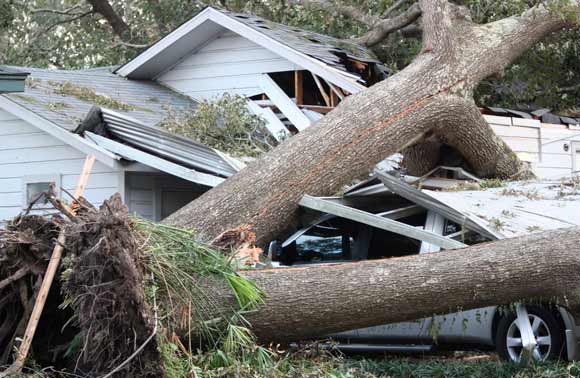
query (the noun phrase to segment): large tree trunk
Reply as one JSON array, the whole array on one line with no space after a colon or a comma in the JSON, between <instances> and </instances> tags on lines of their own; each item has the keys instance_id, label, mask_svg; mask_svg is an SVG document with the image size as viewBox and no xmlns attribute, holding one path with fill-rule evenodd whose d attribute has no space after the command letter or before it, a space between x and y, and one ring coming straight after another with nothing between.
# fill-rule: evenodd
<instances>
[{"instance_id":1,"label":"large tree trunk","mask_svg":"<svg viewBox=\"0 0 580 378\"><path fill-rule=\"evenodd\" d=\"M266 301L257 311L244 315L261 341L289 341L325 335L334 332L422 318L438 313L442 314L493 305L508 304L525 299L538 299L555 304L558 297L560 305L569 306L572 312L578 311L572 304L578 303L580 286L577 277L580 270L580 255L577 250L580 243L580 227L477 245L459 250L450 250L407 257L351 263L242 272L266 292ZM222 308L236 299L226 296L219 297L224 303Z\"/></svg>"},{"instance_id":2,"label":"large tree trunk","mask_svg":"<svg viewBox=\"0 0 580 378\"><path fill-rule=\"evenodd\" d=\"M444 0L424 0L420 2L423 16L424 48L411 64L393 77L347 99L315 125L287 141L224 183L208 192L167 219L166 223L193 228L202 239L209 240L224 231L243 225L250 225L258 236L258 243L263 243L284 233L296 220L299 199L306 193L319 196L330 195L386 157L421 141L425 136L441 135L447 143L462 153L469 164L479 176L515 177L523 168L516 156L493 132L476 110L471 93L480 80L502 70L543 36L568 24L560 15L554 15L540 6L520 15L485 25L477 25L471 22L463 9ZM580 5L574 0L570 8L577 12Z\"/></svg>"}]
</instances>

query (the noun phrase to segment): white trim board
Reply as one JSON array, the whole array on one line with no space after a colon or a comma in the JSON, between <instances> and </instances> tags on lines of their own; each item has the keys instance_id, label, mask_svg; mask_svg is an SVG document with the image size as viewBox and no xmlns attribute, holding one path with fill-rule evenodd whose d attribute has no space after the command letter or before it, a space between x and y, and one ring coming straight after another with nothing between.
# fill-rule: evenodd
<instances>
[{"instance_id":1,"label":"white trim board","mask_svg":"<svg viewBox=\"0 0 580 378\"><path fill-rule=\"evenodd\" d=\"M120 157L93 143L84 139L80 136L72 133L62 128L56 124L42 117L30 110L4 96L0 96L0 108L13 115L21 119L35 127L86 154L94 154L99 161L109 167L115 169L121 168L119 163Z\"/></svg>"},{"instance_id":2,"label":"white trim board","mask_svg":"<svg viewBox=\"0 0 580 378\"><path fill-rule=\"evenodd\" d=\"M289 132L283 124L269 107L262 108L262 107L252 100L248 100L248 107L251 112L256 115L264 118L265 122L265 126L274 138L279 141L290 136Z\"/></svg>"},{"instance_id":3,"label":"white trim board","mask_svg":"<svg viewBox=\"0 0 580 378\"><path fill-rule=\"evenodd\" d=\"M197 28L206 22L210 21L235 33L277 54L295 64L354 94L367 88L358 82L355 75L340 71L273 39L235 19L213 8L208 7L132 60L119 68L115 72L124 77L138 76L134 74L149 62L163 54L165 50L183 38L187 38ZM182 51L176 59L176 61L190 51Z\"/></svg>"},{"instance_id":4,"label":"white trim board","mask_svg":"<svg viewBox=\"0 0 580 378\"><path fill-rule=\"evenodd\" d=\"M225 179L215 176L195 171L169 161L125 145L111 140L87 131L84 133L99 145L120 155L127 159L136 161L182 179L210 187L214 187L222 183Z\"/></svg>"},{"instance_id":5,"label":"white trim board","mask_svg":"<svg viewBox=\"0 0 580 378\"><path fill-rule=\"evenodd\" d=\"M276 106L292 123L300 132L311 125L311 121L286 94L271 78L268 74L263 74L260 78L259 83L260 87L268 97Z\"/></svg>"}]
</instances>

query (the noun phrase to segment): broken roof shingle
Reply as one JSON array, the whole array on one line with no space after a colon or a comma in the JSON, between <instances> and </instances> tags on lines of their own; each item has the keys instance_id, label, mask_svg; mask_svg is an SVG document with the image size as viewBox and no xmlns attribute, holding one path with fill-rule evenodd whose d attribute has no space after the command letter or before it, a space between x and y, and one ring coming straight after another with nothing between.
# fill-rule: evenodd
<instances>
[{"instance_id":1,"label":"broken roof shingle","mask_svg":"<svg viewBox=\"0 0 580 378\"><path fill-rule=\"evenodd\" d=\"M539 120L543 123L571 125L580 125L580 117L563 116L552 113L550 109L545 109L545 108L534 110L517 110L499 107L483 107L483 114L529 119L535 119Z\"/></svg>"},{"instance_id":2,"label":"broken roof shingle","mask_svg":"<svg viewBox=\"0 0 580 378\"><path fill-rule=\"evenodd\" d=\"M219 9L219 11L233 18L279 42L295 50L318 60L334 68L347 73L356 74L349 70L345 64L345 58L349 58L363 62L376 64L380 68L382 72L387 73L388 69L381 63L371 51L355 43L310 31L273 22L254 15L237 13Z\"/></svg>"},{"instance_id":3,"label":"broken roof shingle","mask_svg":"<svg viewBox=\"0 0 580 378\"><path fill-rule=\"evenodd\" d=\"M196 103L192 100L151 81L126 79L112 73L112 67L99 68L80 70L58 70L31 68L21 68L31 73L24 93L4 94L8 99L67 130L74 130L85 117L93 105L98 105L99 99L108 99L113 103L121 105L120 113L127 114L153 126L172 114L188 111L195 107ZM64 89L74 89L85 92L89 96L80 96ZM14 67L3 67L2 69L17 69ZM95 97L94 101L90 100L91 95Z\"/></svg>"}]
</instances>

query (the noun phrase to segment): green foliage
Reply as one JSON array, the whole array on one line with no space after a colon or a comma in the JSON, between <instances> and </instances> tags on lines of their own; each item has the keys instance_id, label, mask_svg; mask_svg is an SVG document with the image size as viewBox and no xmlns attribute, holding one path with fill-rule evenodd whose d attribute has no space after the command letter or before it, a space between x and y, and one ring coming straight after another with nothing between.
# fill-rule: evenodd
<instances>
[{"instance_id":1,"label":"green foliage","mask_svg":"<svg viewBox=\"0 0 580 378\"><path fill-rule=\"evenodd\" d=\"M234 261L221 252L196 241L194 234L190 231L154 223L139 219L135 219L136 228L144 242L145 253L143 259L147 271L153 275L155 286L148 286L147 295L151 303L154 296L159 304L159 318L163 320L163 326L170 332L189 335L193 338L197 335L204 337L214 348L219 349L223 347L229 351L238 350L244 345L253 346L253 337L249 331L244 331L245 321L242 313L253 309L262 303L263 293L253 282L237 274ZM237 299L237 306L233 304L229 310L216 301L225 293L218 290L231 290ZM213 289L213 285L203 285L204 280L212 280L221 289Z\"/></svg>"},{"instance_id":2,"label":"green foliage","mask_svg":"<svg viewBox=\"0 0 580 378\"><path fill-rule=\"evenodd\" d=\"M14 17L14 13L11 4L12 3L8 0L0 0L0 31L2 31L8 29L11 25L13 21Z\"/></svg>"},{"instance_id":3,"label":"green foliage","mask_svg":"<svg viewBox=\"0 0 580 378\"><path fill-rule=\"evenodd\" d=\"M195 371L195 376L202 378L227 377L254 378L262 377L275 378L300 377L317 378L461 378L467 377L478 378L564 378L580 376L580 363L543 363L525 367L515 364L488 359L471 361L463 361L459 359L448 359L446 355L420 358L398 358L392 355L374 358L347 358L322 352L302 351L300 352L275 355L262 365L256 360L246 359L234 360L227 364L222 363L230 357L223 352L215 352L193 355L189 361L183 358L177 359L171 367L178 365L180 374L171 374L176 370L168 368L168 377L173 378L192 376L191 371Z\"/></svg>"},{"instance_id":4,"label":"green foliage","mask_svg":"<svg viewBox=\"0 0 580 378\"><path fill-rule=\"evenodd\" d=\"M246 100L240 96L227 94L213 101L205 101L200 103L195 110L183 115L172 115L159 125L172 133L184 136L235 156L245 156L256 157L274 147L276 142L265 128L265 121L248 110Z\"/></svg>"}]
</instances>

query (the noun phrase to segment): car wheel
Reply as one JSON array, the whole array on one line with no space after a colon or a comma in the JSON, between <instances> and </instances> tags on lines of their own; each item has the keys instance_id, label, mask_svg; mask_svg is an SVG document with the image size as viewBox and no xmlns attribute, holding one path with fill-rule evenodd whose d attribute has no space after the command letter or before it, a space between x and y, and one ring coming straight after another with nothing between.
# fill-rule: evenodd
<instances>
[{"instance_id":1,"label":"car wheel","mask_svg":"<svg viewBox=\"0 0 580 378\"><path fill-rule=\"evenodd\" d=\"M543 307L533 306L527 306L527 309L537 345L532 354L534 360L541 361L545 361L549 359L559 359L563 353L564 345L563 331L560 323L552 311ZM501 317L498 323L495 341L497 351L501 358L515 362L519 362L521 360L523 348L520 331L515 313L510 313Z\"/></svg>"}]
</instances>

